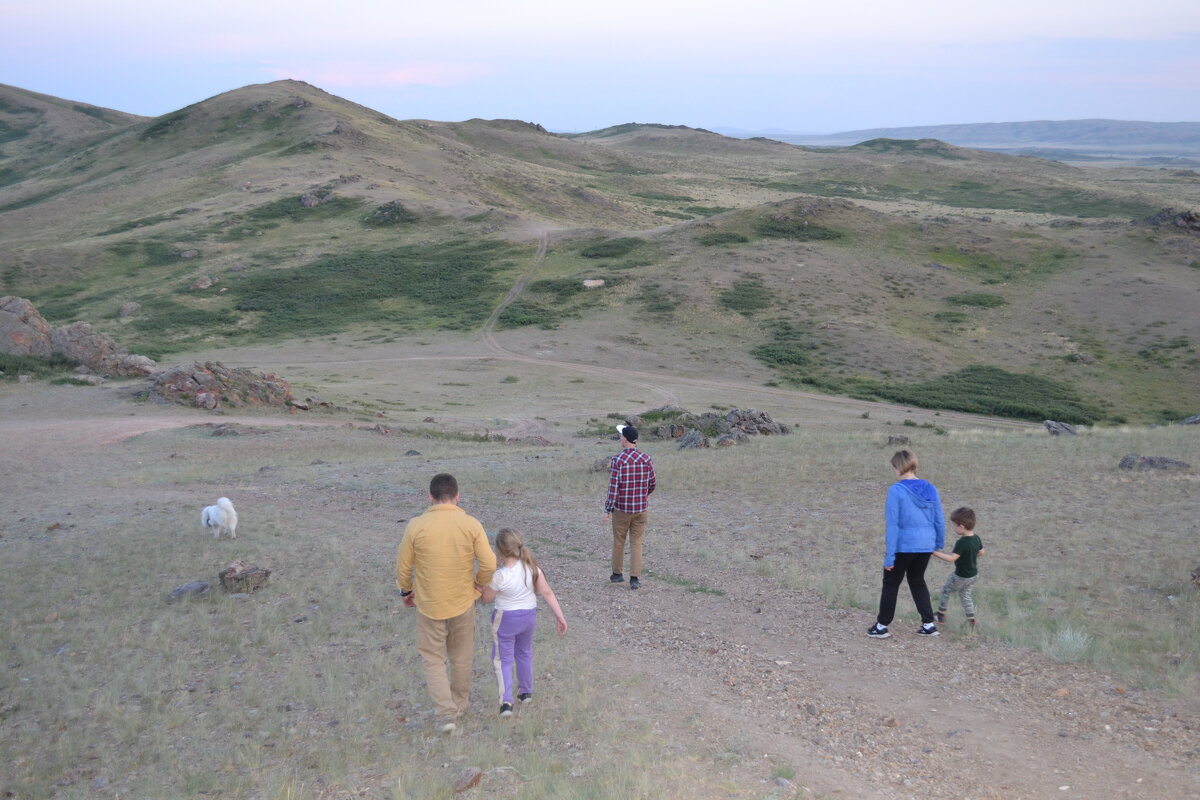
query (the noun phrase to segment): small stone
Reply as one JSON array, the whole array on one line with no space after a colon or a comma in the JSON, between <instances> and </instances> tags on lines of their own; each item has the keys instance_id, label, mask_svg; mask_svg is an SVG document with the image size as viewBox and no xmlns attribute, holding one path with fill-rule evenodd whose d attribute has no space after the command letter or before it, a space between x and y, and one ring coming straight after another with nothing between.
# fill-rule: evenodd
<instances>
[{"instance_id":1,"label":"small stone","mask_svg":"<svg viewBox=\"0 0 1200 800\"><path fill-rule=\"evenodd\" d=\"M58 612L51 612L44 617L44 622L48 623L52 623L58 621L59 617Z\"/></svg>"},{"instance_id":2,"label":"small stone","mask_svg":"<svg viewBox=\"0 0 1200 800\"><path fill-rule=\"evenodd\" d=\"M900 726L900 722L896 718L892 717L888 717L883 720L883 724L887 727L895 728Z\"/></svg>"},{"instance_id":3,"label":"small stone","mask_svg":"<svg viewBox=\"0 0 1200 800\"><path fill-rule=\"evenodd\" d=\"M455 780L454 787L454 793L461 793L479 784L483 773L479 768L473 767L469 767L464 769L460 772Z\"/></svg>"},{"instance_id":4,"label":"small stone","mask_svg":"<svg viewBox=\"0 0 1200 800\"><path fill-rule=\"evenodd\" d=\"M1056 697L1064 698L1070 695L1070 690L1066 687L1058 689L1055 693Z\"/></svg>"},{"instance_id":5,"label":"small stone","mask_svg":"<svg viewBox=\"0 0 1200 800\"><path fill-rule=\"evenodd\" d=\"M183 599L203 596L208 593L211 587L210 583L203 581L193 581L179 586L170 592L167 597L168 602L178 601Z\"/></svg>"}]
</instances>

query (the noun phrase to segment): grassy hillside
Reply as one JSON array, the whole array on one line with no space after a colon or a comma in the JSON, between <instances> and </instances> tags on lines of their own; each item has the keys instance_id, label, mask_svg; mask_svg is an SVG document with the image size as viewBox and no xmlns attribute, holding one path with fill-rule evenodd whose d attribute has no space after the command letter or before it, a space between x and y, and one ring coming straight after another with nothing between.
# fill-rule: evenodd
<instances>
[{"instance_id":1,"label":"grassy hillside","mask_svg":"<svg viewBox=\"0 0 1200 800\"><path fill-rule=\"evenodd\" d=\"M1095 170L971 150L932 141L880 139L845 148L811 149L765 140L738 140L687 127L631 124L567 138L519 120L398 121L295 80L240 88L150 121L8 90L3 120L22 135L2 145L9 184L0 187L0 293L30 297L55 325L85 319L133 350L159 358L247 343L350 331L366 340L478 328L515 283L525 288L497 320L502 335L515 346L538 347L541 336L571 342L579 359L603 363L645 358L682 374L722 376L913 404L1072 421L1170 419L1196 412L1187 399L1199 395L1200 236L1171 224L1136 223L1162 207L1200 207L1200 175L1184 170ZM139 302L139 314L118 319L119 307Z\"/></svg>"}]
</instances>

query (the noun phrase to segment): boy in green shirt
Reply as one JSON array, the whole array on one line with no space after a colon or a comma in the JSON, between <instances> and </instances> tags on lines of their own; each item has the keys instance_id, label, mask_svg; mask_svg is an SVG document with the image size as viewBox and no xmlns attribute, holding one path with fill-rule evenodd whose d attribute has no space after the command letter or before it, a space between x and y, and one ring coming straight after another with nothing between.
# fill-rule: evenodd
<instances>
[{"instance_id":1,"label":"boy in green shirt","mask_svg":"<svg viewBox=\"0 0 1200 800\"><path fill-rule=\"evenodd\" d=\"M969 625L974 629L976 623L972 589L978 579L977 557L984 553L983 542L974 532L976 517L974 510L967 507L961 507L954 510L949 517L958 536L951 555L936 551L931 554L942 560L955 564L955 571L950 574L942 588L939 606L935 616L938 623L945 623L950 594L959 593Z\"/></svg>"}]
</instances>

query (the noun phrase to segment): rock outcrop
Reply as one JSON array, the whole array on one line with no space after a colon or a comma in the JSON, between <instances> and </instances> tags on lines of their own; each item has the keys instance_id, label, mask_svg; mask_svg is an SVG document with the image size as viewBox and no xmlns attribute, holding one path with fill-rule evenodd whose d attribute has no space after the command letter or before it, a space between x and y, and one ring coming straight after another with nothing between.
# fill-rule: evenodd
<instances>
[{"instance_id":1,"label":"rock outcrop","mask_svg":"<svg viewBox=\"0 0 1200 800\"><path fill-rule=\"evenodd\" d=\"M21 355L47 359L53 355L53 348L51 340L53 330L37 311L29 300L13 296L0 297L0 352L9 355Z\"/></svg>"},{"instance_id":2,"label":"rock outcrop","mask_svg":"<svg viewBox=\"0 0 1200 800\"><path fill-rule=\"evenodd\" d=\"M1161 456L1144 456L1131 453L1125 455L1118 464L1119 469L1143 471L1152 469L1169 470L1190 470L1190 465L1185 462Z\"/></svg>"},{"instance_id":3,"label":"rock outcrop","mask_svg":"<svg viewBox=\"0 0 1200 800\"><path fill-rule=\"evenodd\" d=\"M676 440L682 448L723 447L741 443L756 435L783 435L792 432L789 426L772 420L768 413L751 409L733 409L723 414L708 412L697 415L677 406L665 406L625 418L625 423L635 426L642 437Z\"/></svg>"},{"instance_id":4,"label":"rock outcrop","mask_svg":"<svg viewBox=\"0 0 1200 800\"><path fill-rule=\"evenodd\" d=\"M242 368L229 368L219 362L210 362L176 365L159 374L150 389L151 397L161 401L207 409L214 409L224 406L287 406L293 401L292 390L288 383L274 375L258 373Z\"/></svg>"},{"instance_id":5,"label":"rock outcrop","mask_svg":"<svg viewBox=\"0 0 1200 800\"><path fill-rule=\"evenodd\" d=\"M88 322L77 322L55 329L48 324L28 299L11 296L0 298L0 353L41 358L48 358L57 355L78 363L105 377L138 377L155 375L159 371L156 363L147 357L131 354L116 345L110 337L94 330Z\"/></svg>"}]
</instances>

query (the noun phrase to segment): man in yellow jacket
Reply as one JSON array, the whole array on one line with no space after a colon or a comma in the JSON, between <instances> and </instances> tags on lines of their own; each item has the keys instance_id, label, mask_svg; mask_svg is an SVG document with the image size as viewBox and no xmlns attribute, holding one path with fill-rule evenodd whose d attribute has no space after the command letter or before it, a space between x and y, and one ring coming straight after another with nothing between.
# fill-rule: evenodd
<instances>
[{"instance_id":1,"label":"man in yellow jacket","mask_svg":"<svg viewBox=\"0 0 1200 800\"><path fill-rule=\"evenodd\" d=\"M481 523L458 507L459 493L457 481L453 476L443 473L434 476L429 486L431 507L408 523L397 555L396 580L406 605L418 610L417 648L422 660L428 689L442 732L455 731L457 719L468 709L475 627L476 584L488 585L496 568L496 560ZM448 656L451 674L448 680L445 663Z\"/></svg>"}]
</instances>

